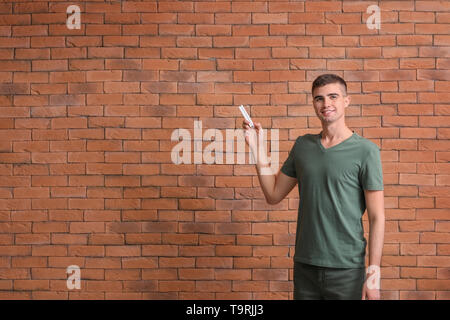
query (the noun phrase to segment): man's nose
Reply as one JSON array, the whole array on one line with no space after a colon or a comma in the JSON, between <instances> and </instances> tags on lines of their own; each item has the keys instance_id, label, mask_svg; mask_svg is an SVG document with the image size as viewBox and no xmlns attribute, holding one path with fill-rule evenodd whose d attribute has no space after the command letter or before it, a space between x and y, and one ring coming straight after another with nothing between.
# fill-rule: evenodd
<instances>
[{"instance_id":1,"label":"man's nose","mask_svg":"<svg viewBox=\"0 0 450 320\"><path fill-rule=\"evenodd\" d=\"M325 97L324 100L325 107L331 106L332 105L332 101L331 98Z\"/></svg>"}]
</instances>

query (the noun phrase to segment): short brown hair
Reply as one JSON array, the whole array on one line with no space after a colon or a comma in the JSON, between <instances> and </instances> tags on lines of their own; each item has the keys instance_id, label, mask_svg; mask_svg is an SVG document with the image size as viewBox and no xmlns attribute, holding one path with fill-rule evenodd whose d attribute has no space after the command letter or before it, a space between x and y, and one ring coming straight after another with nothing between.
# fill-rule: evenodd
<instances>
[{"instance_id":1,"label":"short brown hair","mask_svg":"<svg viewBox=\"0 0 450 320\"><path fill-rule=\"evenodd\" d=\"M312 88L311 92L313 93L316 88L324 86L328 84L337 83L341 84L344 88L344 94L346 97L347 93L347 85L344 79L343 80L340 76L333 74L324 74L319 76L313 81Z\"/></svg>"}]
</instances>

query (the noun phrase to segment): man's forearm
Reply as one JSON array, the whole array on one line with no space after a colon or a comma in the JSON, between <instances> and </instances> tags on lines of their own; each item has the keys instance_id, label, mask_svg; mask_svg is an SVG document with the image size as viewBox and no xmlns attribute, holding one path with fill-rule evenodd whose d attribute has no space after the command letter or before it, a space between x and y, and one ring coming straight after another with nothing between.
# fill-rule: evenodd
<instances>
[{"instance_id":1,"label":"man's forearm","mask_svg":"<svg viewBox=\"0 0 450 320\"><path fill-rule=\"evenodd\" d=\"M384 214L379 214L375 218L369 219L369 266L374 265L381 267L381 262L382 252L384 241L384 237L385 219Z\"/></svg>"},{"instance_id":2,"label":"man's forearm","mask_svg":"<svg viewBox=\"0 0 450 320\"><path fill-rule=\"evenodd\" d=\"M267 154L264 149L259 150L258 156L256 160L256 168L260 185L266 199L267 203L273 203L273 200L271 196L273 192L275 185L276 181L276 177L274 173L270 172L269 162L267 156Z\"/></svg>"}]
</instances>

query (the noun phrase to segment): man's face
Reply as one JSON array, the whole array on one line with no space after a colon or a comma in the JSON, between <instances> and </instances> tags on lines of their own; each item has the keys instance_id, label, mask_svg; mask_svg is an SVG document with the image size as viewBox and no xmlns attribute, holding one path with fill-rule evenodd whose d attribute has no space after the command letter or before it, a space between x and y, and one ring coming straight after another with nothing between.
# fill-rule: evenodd
<instances>
[{"instance_id":1,"label":"man's face","mask_svg":"<svg viewBox=\"0 0 450 320\"><path fill-rule=\"evenodd\" d=\"M345 108L349 105L350 99L349 97L345 95L344 88L341 84L337 83L333 83L320 87L314 89L313 96L313 104L316 114L322 122L330 123L335 122L340 119L345 115Z\"/></svg>"}]
</instances>

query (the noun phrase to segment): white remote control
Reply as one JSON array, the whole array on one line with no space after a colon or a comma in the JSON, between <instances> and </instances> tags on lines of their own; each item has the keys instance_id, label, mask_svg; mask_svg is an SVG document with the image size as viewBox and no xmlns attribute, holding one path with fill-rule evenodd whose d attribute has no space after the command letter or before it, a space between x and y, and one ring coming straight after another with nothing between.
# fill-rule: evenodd
<instances>
[{"instance_id":1,"label":"white remote control","mask_svg":"<svg viewBox=\"0 0 450 320\"><path fill-rule=\"evenodd\" d=\"M252 128L254 128L254 125L250 117L243 106L243 104L242 106L241 104L239 108L242 114L246 121L247 120L249 122L249 126Z\"/></svg>"}]
</instances>

